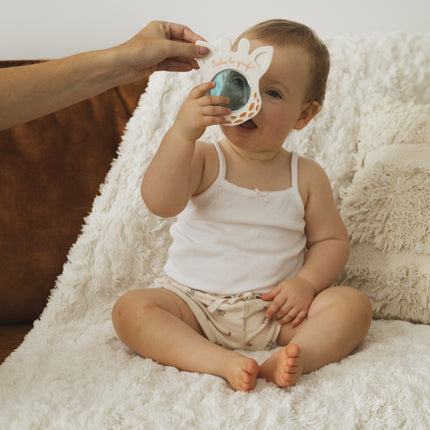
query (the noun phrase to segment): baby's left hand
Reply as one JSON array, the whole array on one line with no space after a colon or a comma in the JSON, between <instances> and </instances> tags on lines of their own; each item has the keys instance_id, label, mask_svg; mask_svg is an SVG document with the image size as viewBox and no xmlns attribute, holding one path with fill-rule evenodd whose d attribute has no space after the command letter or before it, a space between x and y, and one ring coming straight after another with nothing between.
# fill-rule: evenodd
<instances>
[{"instance_id":1,"label":"baby's left hand","mask_svg":"<svg viewBox=\"0 0 430 430\"><path fill-rule=\"evenodd\" d=\"M271 319L278 320L281 325L291 323L292 327L298 326L306 317L310 306L316 294L312 285L304 279L299 277L296 277L282 282L276 287L267 293L262 295L261 298L268 301L273 300L266 312L266 317Z\"/></svg>"}]
</instances>

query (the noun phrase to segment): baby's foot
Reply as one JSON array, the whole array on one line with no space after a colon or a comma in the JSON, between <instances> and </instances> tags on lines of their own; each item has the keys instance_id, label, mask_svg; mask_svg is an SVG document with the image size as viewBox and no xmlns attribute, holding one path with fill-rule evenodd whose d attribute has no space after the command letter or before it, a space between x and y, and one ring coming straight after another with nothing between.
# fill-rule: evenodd
<instances>
[{"instance_id":1,"label":"baby's foot","mask_svg":"<svg viewBox=\"0 0 430 430\"><path fill-rule=\"evenodd\" d=\"M277 366L276 368L274 382L283 387L295 384L303 373L304 361L299 347L295 344L289 344L279 351L277 358Z\"/></svg>"},{"instance_id":2,"label":"baby's foot","mask_svg":"<svg viewBox=\"0 0 430 430\"><path fill-rule=\"evenodd\" d=\"M283 387L294 385L303 373L304 365L304 360L298 345L291 343L286 346L267 360L260 368L260 376L264 377L266 380L275 382L278 386Z\"/></svg>"},{"instance_id":3,"label":"baby's foot","mask_svg":"<svg viewBox=\"0 0 430 430\"><path fill-rule=\"evenodd\" d=\"M244 356L240 354L235 354L236 356L233 360L229 360L227 369L226 370L226 378L230 384L233 389L237 391L243 391L247 392L255 388L257 380L258 372L258 363L254 360L250 358Z\"/></svg>"}]
</instances>

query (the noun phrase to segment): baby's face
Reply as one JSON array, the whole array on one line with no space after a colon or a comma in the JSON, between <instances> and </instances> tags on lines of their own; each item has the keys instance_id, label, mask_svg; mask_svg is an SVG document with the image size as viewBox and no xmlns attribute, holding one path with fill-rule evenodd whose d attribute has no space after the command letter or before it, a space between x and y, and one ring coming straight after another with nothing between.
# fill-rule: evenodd
<instances>
[{"instance_id":1,"label":"baby's face","mask_svg":"<svg viewBox=\"0 0 430 430\"><path fill-rule=\"evenodd\" d=\"M292 129L302 128L301 116L304 108L309 104L306 100L306 96L310 81L310 56L302 47L293 46L274 46L274 52L271 64L267 72L260 80L259 87L262 100L262 108L258 115L241 125L233 127L223 127L223 132L232 143L244 149L269 151L279 149ZM268 43L257 40L251 40L251 51Z\"/></svg>"}]
</instances>

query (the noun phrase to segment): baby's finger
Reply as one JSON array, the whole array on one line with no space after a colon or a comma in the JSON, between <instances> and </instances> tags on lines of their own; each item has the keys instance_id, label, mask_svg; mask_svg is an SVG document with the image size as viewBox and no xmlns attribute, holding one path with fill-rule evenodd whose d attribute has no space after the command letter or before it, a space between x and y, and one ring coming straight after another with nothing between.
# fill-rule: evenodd
<instances>
[{"instance_id":1,"label":"baby's finger","mask_svg":"<svg viewBox=\"0 0 430 430\"><path fill-rule=\"evenodd\" d=\"M227 120L225 116L215 116L207 115L209 116L203 115L201 119L202 124L204 127L208 127L214 125L221 125L226 124Z\"/></svg>"},{"instance_id":2,"label":"baby's finger","mask_svg":"<svg viewBox=\"0 0 430 430\"><path fill-rule=\"evenodd\" d=\"M278 319L278 314L281 308L285 303L282 299L277 296L272 302L266 312L266 317L273 319Z\"/></svg>"},{"instance_id":3,"label":"baby's finger","mask_svg":"<svg viewBox=\"0 0 430 430\"><path fill-rule=\"evenodd\" d=\"M301 324L304 320L305 319L307 314L306 311L300 311L291 323L291 326L294 328Z\"/></svg>"},{"instance_id":4,"label":"baby's finger","mask_svg":"<svg viewBox=\"0 0 430 430\"><path fill-rule=\"evenodd\" d=\"M193 88L190 93L189 96L191 98L196 99L200 98L205 95L208 91L216 86L217 85L213 82L207 82L200 84Z\"/></svg>"},{"instance_id":5,"label":"baby's finger","mask_svg":"<svg viewBox=\"0 0 430 430\"><path fill-rule=\"evenodd\" d=\"M200 102L202 106L217 105L227 105L230 103L230 99L228 97L222 96L212 96L206 95L208 96L201 97Z\"/></svg>"},{"instance_id":6,"label":"baby's finger","mask_svg":"<svg viewBox=\"0 0 430 430\"><path fill-rule=\"evenodd\" d=\"M204 123L205 127L208 127L214 125L223 125L227 123L227 118L223 116L205 116Z\"/></svg>"},{"instance_id":7,"label":"baby's finger","mask_svg":"<svg viewBox=\"0 0 430 430\"><path fill-rule=\"evenodd\" d=\"M283 307L279 313L278 311L277 319L286 323L292 321L297 315L298 311L290 306L286 308L285 307L285 311Z\"/></svg>"},{"instance_id":8,"label":"baby's finger","mask_svg":"<svg viewBox=\"0 0 430 430\"><path fill-rule=\"evenodd\" d=\"M216 106L210 105L211 106L206 106L202 108L202 111L205 116L225 116L230 114L231 110L228 108L220 106Z\"/></svg>"},{"instance_id":9,"label":"baby's finger","mask_svg":"<svg viewBox=\"0 0 430 430\"><path fill-rule=\"evenodd\" d=\"M278 319L278 323L281 325L284 325L289 323L293 320L292 319L288 314L282 317L283 318Z\"/></svg>"}]
</instances>

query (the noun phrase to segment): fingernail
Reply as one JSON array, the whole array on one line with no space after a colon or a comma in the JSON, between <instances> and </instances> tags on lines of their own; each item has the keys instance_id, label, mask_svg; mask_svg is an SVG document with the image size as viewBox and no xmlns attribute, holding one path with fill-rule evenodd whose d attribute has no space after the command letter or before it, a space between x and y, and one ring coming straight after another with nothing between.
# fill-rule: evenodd
<instances>
[{"instance_id":1,"label":"fingernail","mask_svg":"<svg viewBox=\"0 0 430 430\"><path fill-rule=\"evenodd\" d=\"M199 54L204 55L208 53L209 53L209 49L208 48L203 46L199 46Z\"/></svg>"}]
</instances>

